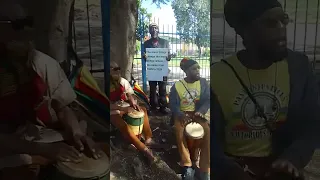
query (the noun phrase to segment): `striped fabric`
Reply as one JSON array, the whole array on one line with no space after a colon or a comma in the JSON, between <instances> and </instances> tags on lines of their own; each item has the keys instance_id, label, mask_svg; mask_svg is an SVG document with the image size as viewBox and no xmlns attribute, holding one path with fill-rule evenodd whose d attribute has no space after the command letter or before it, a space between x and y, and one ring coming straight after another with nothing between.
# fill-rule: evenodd
<instances>
[{"instance_id":1,"label":"striped fabric","mask_svg":"<svg viewBox=\"0 0 320 180\"><path fill-rule=\"evenodd\" d=\"M145 93L143 91L139 85L134 81L135 82L131 83L131 85L133 89L135 94L141 102L143 102L146 106L150 107L149 99Z\"/></svg>"},{"instance_id":2,"label":"striped fabric","mask_svg":"<svg viewBox=\"0 0 320 180\"><path fill-rule=\"evenodd\" d=\"M98 115L98 116L109 119L110 109L110 103L107 97L104 92L102 92L98 85L96 81L90 72L87 67L82 65L82 66L75 71L70 78L69 77L72 86L78 97L78 100L90 110Z\"/></svg>"}]
</instances>

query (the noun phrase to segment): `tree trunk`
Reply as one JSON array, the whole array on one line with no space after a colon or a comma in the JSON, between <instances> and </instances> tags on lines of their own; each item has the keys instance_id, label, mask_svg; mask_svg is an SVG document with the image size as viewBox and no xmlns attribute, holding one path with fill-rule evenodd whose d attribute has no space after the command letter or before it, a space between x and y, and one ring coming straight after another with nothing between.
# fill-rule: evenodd
<instances>
[{"instance_id":1,"label":"tree trunk","mask_svg":"<svg viewBox=\"0 0 320 180\"><path fill-rule=\"evenodd\" d=\"M213 19L213 12L215 12L214 9L214 5L213 7L214 0L210 0L210 64L213 63L213 41L214 43L213 35L212 30L213 32L213 23L212 25Z\"/></svg>"},{"instance_id":2,"label":"tree trunk","mask_svg":"<svg viewBox=\"0 0 320 180\"><path fill-rule=\"evenodd\" d=\"M57 60L62 66L67 74L70 66L67 60L67 50L69 30L69 15L71 7L75 0L52 0L48 1L40 0L33 0L29 4L30 13L34 16L35 34L35 45L37 49L47 54Z\"/></svg>"},{"instance_id":3,"label":"tree trunk","mask_svg":"<svg viewBox=\"0 0 320 180\"><path fill-rule=\"evenodd\" d=\"M110 57L111 61L115 61L121 68L121 75L128 80L132 79L131 78L131 74L133 58L134 58L136 38L135 37L135 32L137 20L137 4L136 0L111 0L110 4L111 8L110 29Z\"/></svg>"}]
</instances>

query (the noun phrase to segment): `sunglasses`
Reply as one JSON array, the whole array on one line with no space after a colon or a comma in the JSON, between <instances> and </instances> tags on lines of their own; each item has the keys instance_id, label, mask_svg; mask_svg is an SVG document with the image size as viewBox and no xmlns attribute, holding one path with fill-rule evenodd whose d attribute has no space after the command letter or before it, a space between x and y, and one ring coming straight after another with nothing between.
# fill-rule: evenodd
<instances>
[{"instance_id":1,"label":"sunglasses","mask_svg":"<svg viewBox=\"0 0 320 180\"><path fill-rule=\"evenodd\" d=\"M122 69L119 67L115 67L111 68L113 71L120 71Z\"/></svg>"},{"instance_id":2,"label":"sunglasses","mask_svg":"<svg viewBox=\"0 0 320 180\"><path fill-rule=\"evenodd\" d=\"M12 20L0 20L0 24L11 24L12 28L15 30L22 30L26 27L33 27L34 22L32 17L25 17L27 18Z\"/></svg>"}]
</instances>

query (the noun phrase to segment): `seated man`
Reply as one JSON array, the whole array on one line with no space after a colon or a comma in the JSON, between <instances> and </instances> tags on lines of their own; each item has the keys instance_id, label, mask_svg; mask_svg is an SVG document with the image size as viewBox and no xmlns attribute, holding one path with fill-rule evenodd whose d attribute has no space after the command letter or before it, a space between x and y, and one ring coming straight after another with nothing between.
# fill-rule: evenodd
<instances>
[{"instance_id":1,"label":"seated man","mask_svg":"<svg viewBox=\"0 0 320 180\"><path fill-rule=\"evenodd\" d=\"M204 120L204 116L207 112L210 107L210 89L207 82L205 78L200 78L200 74L199 71L200 67L197 62L193 60L183 59L180 64L181 69L186 73L186 77L182 80L175 83L171 90L169 98L170 108L172 110L176 133L177 145L181 157L181 161L180 165L184 168L183 169L182 179L187 180L193 180L195 173L195 168L192 161L196 161L195 152L191 152L189 153L187 145L186 138L184 135L184 129L187 123L189 118L186 116L190 116L192 120L202 125L204 129L204 136L200 145L200 174L200 180L208 180L210 175L209 176L210 168L210 130L208 122Z\"/></svg>"},{"instance_id":2,"label":"seated man","mask_svg":"<svg viewBox=\"0 0 320 180\"><path fill-rule=\"evenodd\" d=\"M303 168L308 164L319 141L319 124L320 120L319 91L308 57L300 53L287 49L287 33L286 28L290 19L277 0L227 0L225 7L225 16L228 23L243 39L245 49L211 66L211 84L213 95L211 103L213 132L213 179L222 180L254 180L252 179L289 180L303 178L302 173Z\"/></svg>"},{"instance_id":3,"label":"seated man","mask_svg":"<svg viewBox=\"0 0 320 180\"><path fill-rule=\"evenodd\" d=\"M75 115L68 105L77 98L66 76L60 66L55 60L44 54L34 49L30 39L32 31L26 30L24 22L21 18L25 18L22 13L17 16L12 13L9 15L0 11L0 98L0 143L1 147L0 152L0 180L30 180L36 179L37 174L34 168L30 168L30 164L37 164L35 156L54 161L64 161L77 163L81 161L82 152L89 151L91 157L98 159L100 155L91 139L86 136L85 128L81 127ZM5 8L9 9L13 12L21 11L21 6L14 4L9 4ZM55 129L61 133L54 133L57 137L49 136L54 132L47 129L55 126L61 129ZM2 4L1 10L5 7Z\"/></svg>"},{"instance_id":4,"label":"seated man","mask_svg":"<svg viewBox=\"0 0 320 180\"><path fill-rule=\"evenodd\" d=\"M146 145L150 145L153 143L152 138L152 132L150 126L146 108L138 106L136 99L133 96L134 92L129 82L125 79L121 77L120 72L120 67L114 62L110 62L110 94L109 99L111 102L111 122L115 127L119 129L123 136L148 158L151 163L155 161L156 159L152 152ZM136 110L144 112L144 122L142 131L145 139L145 144L141 142L128 125L123 118L123 115L131 112ZM131 107L121 107L115 103L120 101L125 101L129 103Z\"/></svg>"}]
</instances>

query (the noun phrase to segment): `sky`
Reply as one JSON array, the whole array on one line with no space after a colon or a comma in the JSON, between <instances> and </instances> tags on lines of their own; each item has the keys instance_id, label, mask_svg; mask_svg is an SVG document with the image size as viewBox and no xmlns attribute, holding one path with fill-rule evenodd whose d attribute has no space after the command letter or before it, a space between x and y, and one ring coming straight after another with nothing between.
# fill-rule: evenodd
<instances>
[{"instance_id":1,"label":"sky","mask_svg":"<svg viewBox=\"0 0 320 180\"><path fill-rule=\"evenodd\" d=\"M142 7L146 8L148 12L148 13L152 13L152 22L157 23L159 26L159 30L162 32L166 32L175 33L176 31L176 19L174 15L174 12L171 6L171 3L164 4L163 3L159 9L157 6L157 5L152 3L152 0L144 0L142 3Z\"/></svg>"}]
</instances>

